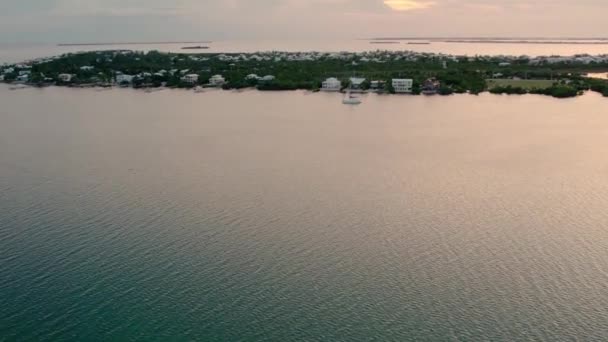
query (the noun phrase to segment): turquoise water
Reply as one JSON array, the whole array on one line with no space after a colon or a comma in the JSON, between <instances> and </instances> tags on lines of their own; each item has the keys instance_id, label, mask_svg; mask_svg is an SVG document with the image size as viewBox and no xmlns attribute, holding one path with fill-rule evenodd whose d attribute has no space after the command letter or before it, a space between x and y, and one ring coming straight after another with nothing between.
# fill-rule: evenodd
<instances>
[{"instance_id":1,"label":"turquoise water","mask_svg":"<svg viewBox=\"0 0 608 342\"><path fill-rule=\"evenodd\" d=\"M0 340L357 341L426 341L601 340L608 336L608 170L608 100L592 94L571 101L533 96L454 96L446 98L366 96L361 107L345 107L337 94L284 93L163 91L151 94L129 90L32 89L12 91L0 86Z\"/></svg>"}]
</instances>

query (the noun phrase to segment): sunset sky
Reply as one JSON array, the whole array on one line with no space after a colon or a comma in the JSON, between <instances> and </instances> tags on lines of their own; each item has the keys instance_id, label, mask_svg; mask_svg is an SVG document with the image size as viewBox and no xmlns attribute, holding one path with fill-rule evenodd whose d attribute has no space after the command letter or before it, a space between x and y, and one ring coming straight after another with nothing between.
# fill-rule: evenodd
<instances>
[{"instance_id":1,"label":"sunset sky","mask_svg":"<svg viewBox=\"0 0 608 342\"><path fill-rule=\"evenodd\" d=\"M345 0L75 0L1 0L0 5L0 42L41 42L200 39L230 39L339 38L359 38L381 36L608 36L608 1L603 0Z\"/></svg>"}]
</instances>

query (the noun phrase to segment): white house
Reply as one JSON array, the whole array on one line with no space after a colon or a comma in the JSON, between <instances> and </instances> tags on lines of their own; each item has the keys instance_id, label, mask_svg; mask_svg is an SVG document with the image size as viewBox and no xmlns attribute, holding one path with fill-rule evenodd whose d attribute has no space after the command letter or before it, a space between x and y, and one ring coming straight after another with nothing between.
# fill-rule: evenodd
<instances>
[{"instance_id":1,"label":"white house","mask_svg":"<svg viewBox=\"0 0 608 342\"><path fill-rule=\"evenodd\" d=\"M364 83L366 79L364 78L351 77L349 80L350 82L350 88L353 89L361 89L363 84Z\"/></svg>"},{"instance_id":2,"label":"white house","mask_svg":"<svg viewBox=\"0 0 608 342\"><path fill-rule=\"evenodd\" d=\"M3 71L4 73L5 74L9 74L14 72L16 70L13 68L8 68Z\"/></svg>"},{"instance_id":3,"label":"white house","mask_svg":"<svg viewBox=\"0 0 608 342\"><path fill-rule=\"evenodd\" d=\"M502 67L507 67L511 66L511 63L507 62L503 62L499 63L499 66Z\"/></svg>"},{"instance_id":4,"label":"white house","mask_svg":"<svg viewBox=\"0 0 608 342\"><path fill-rule=\"evenodd\" d=\"M80 67L80 70L85 71L90 71L94 70L94 67L92 66L84 66Z\"/></svg>"},{"instance_id":5,"label":"white house","mask_svg":"<svg viewBox=\"0 0 608 342\"><path fill-rule=\"evenodd\" d=\"M246 76L246 80L258 80L261 78L256 74L250 74Z\"/></svg>"},{"instance_id":6,"label":"white house","mask_svg":"<svg viewBox=\"0 0 608 342\"><path fill-rule=\"evenodd\" d=\"M221 75L213 75L209 80L209 84L213 86L219 86L223 85L226 81L224 77Z\"/></svg>"},{"instance_id":7,"label":"white house","mask_svg":"<svg viewBox=\"0 0 608 342\"><path fill-rule=\"evenodd\" d=\"M120 84L127 83L132 83L134 76L133 75L119 74L117 75L116 76L116 83Z\"/></svg>"},{"instance_id":8,"label":"white house","mask_svg":"<svg viewBox=\"0 0 608 342\"><path fill-rule=\"evenodd\" d=\"M413 80L411 79L392 79L392 86L396 94L397 93L410 93L412 92L413 84Z\"/></svg>"},{"instance_id":9,"label":"white house","mask_svg":"<svg viewBox=\"0 0 608 342\"><path fill-rule=\"evenodd\" d=\"M266 82L270 82L274 80L275 80L275 76L271 75L267 75L259 79L262 81Z\"/></svg>"},{"instance_id":10,"label":"white house","mask_svg":"<svg viewBox=\"0 0 608 342\"><path fill-rule=\"evenodd\" d=\"M16 79L17 82L28 82L29 80L29 74L22 74L24 75L19 75Z\"/></svg>"},{"instance_id":11,"label":"white house","mask_svg":"<svg viewBox=\"0 0 608 342\"><path fill-rule=\"evenodd\" d=\"M58 74L58 79L63 82L70 82L72 79L73 75L69 74L62 73L64 74Z\"/></svg>"},{"instance_id":12,"label":"white house","mask_svg":"<svg viewBox=\"0 0 608 342\"><path fill-rule=\"evenodd\" d=\"M322 82L322 86L321 90L326 91L340 91L342 87L341 81L336 78L332 77L331 77Z\"/></svg>"},{"instance_id":13,"label":"white house","mask_svg":"<svg viewBox=\"0 0 608 342\"><path fill-rule=\"evenodd\" d=\"M0 75L0 82L3 82L5 80L5 76L4 75Z\"/></svg>"},{"instance_id":14,"label":"white house","mask_svg":"<svg viewBox=\"0 0 608 342\"><path fill-rule=\"evenodd\" d=\"M384 81L379 80L375 80L370 82L370 90L376 92L385 90L386 82Z\"/></svg>"},{"instance_id":15,"label":"white house","mask_svg":"<svg viewBox=\"0 0 608 342\"><path fill-rule=\"evenodd\" d=\"M197 74L188 74L184 76L181 79L182 82L190 84L194 84L198 83L199 79L199 75Z\"/></svg>"}]
</instances>

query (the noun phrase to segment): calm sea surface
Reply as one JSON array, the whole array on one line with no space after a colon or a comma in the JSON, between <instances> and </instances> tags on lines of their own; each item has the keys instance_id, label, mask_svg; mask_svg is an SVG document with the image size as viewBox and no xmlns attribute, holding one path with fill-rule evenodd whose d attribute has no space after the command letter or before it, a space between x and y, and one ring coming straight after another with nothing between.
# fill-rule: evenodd
<instances>
[{"instance_id":1,"label":"calm sea surface","mask_svg":"<svg viewBox=\"0 0 608 342\"><path fill-rule=\"evenodd\" d=\"M154 44L86 46L58 46L54 44L0 44L0 63L15 63L30 59L58 55L69 52L97 50L106 50L127 49L144 51L155 50L188 53L229 53L271 51L288 51L292 52L307 51L352 51L357 52L375 50L387 50L402 51L407 50L421 52L444 53L458 55L526 55L530 56L553 55L563 55L568 56L576 54L608 54L608 44L586 44L591 41L580 41L576 44L566 42L562 44L531 44L518 42L504 43L483 43L475 42L465 43L433 42L427 45L411 45L404 41L399 44L371 44L366 40L346 40L250 40L216 41L209 44ZM182 46L209 45L209 50L182 50Z\"/></svg>"},{"instance_id":2,"label":"calm sea surface","mask_svg":"<svg viewBox=\"0 0 608 342\"><path fill-rule=\"evenodd\" d=\"M608 100L592 93L569 101L537 96L453 96L449 97L365 96L361 107L344 107L338 94L237 92L211 91L202 94L168 90L150 94L133 90L98 91L55 88L11 91L0 85L0 340L289 341L535 341L604 340L608 331Z\"/></svg>"}]
</instances>

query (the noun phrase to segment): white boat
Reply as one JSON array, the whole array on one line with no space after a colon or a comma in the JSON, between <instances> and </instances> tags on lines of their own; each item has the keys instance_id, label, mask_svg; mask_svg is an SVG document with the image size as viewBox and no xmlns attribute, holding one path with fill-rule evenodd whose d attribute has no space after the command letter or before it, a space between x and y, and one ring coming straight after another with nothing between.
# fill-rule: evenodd
<instances>
[{"instance_id":1,"label":"white boat","mask_svg":"<svg viewBox=\"0 0 608 342\"><path fill-rule=\"evenodd\" d=\"M352 105L358 105L362 103L361 99L358 97L350 93L352 92L348 91L343 99L343 104Z\"/></svg>"}]
</instances>

